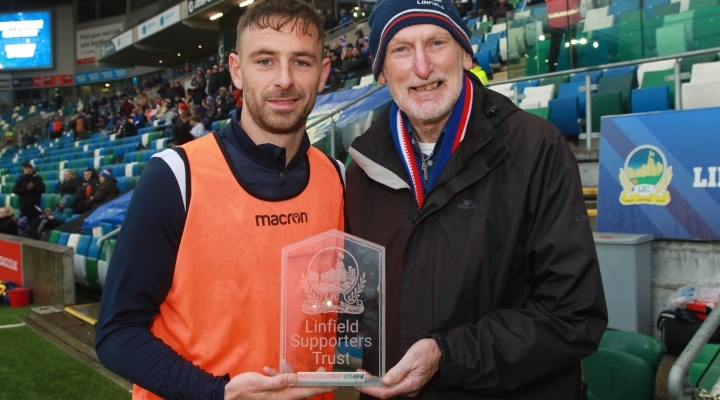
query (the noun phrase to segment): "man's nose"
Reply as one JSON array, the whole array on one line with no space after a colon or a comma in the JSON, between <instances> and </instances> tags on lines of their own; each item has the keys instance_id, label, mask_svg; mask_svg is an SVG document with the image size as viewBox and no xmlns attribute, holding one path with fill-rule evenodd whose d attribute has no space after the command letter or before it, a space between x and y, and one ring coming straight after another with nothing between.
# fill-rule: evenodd
<instances>
[{"instance_id":1,"label":"man's nose","mask_svg":"<svg viewBox=\"0 0 720 400\"><path fill-rule=\"evenodd\" d=\"M427 79L433 73L434 67L432 61L427 53L424 48L420 47L415 53L414 68L414 72L419 78L423 79Z\"/></svg>"},{"instance_id":2,"label":"man's nose","mask_svg":"<svg viewBox=\"0 0 720 400\"><path fill-rule=\"evenodd\" d=\"M280 68L279 75L276 84L279 87L284 91L288 90L294 83L292 75L290 63L281 63Z\"/></svg>"}]
</instances>

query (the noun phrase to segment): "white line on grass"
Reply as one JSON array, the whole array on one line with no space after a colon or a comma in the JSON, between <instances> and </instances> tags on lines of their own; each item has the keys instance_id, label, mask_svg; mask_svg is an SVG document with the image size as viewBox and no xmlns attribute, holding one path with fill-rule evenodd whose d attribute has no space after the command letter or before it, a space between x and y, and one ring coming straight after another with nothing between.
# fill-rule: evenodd
<instances>
[{"instance_id":1,"label":"white line on grass","mask_svg":"<svg viewBox=\"0 0 720 400\"><path fill-rule=\"evenodd\" d=\"M27 325L24 323L20 323L20 324L2 325L0 325L0 329L4 329L11 328L21 327Z\"/></svg>"}]
</instances>

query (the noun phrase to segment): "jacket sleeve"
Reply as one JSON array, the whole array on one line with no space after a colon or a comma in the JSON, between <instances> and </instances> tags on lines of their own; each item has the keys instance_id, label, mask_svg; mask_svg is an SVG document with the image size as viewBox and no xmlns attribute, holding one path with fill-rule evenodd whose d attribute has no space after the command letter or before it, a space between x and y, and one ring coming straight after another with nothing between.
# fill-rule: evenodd
<instances>
[{"instance_id":1,"label":"jacket sleeve","mask_svg":"<svg viewBox=\"0 0 720 400\"><path fill-rule=\"evenodd\" d=\"M34 186L32 190L34 190L36 194L41 194L45 193L45 184L43 180L39 177L37 176L33 179L34 183Z\"/></svg>"},{"instance_id":2,"label":"jacket sleeve","mask_svg":"<svg viewBox=\"0 0 720 400\"><path fill-rule=\"evenodd\" d=\"M149 161L132 197L112 259L103 291L96 333L96 350L99 359L105 367L163 398L176 399L223 399L225 386L229 379L228 375L221 377L212 375L181 356L152 333L150 328L171 287L175 264L185 223L186 216L181 194L172 171L162 159L154 158Z\"/></svg>"},{"instance_id":3,"label":"jacket sleeve","mask_svg":"<svg viewBox=\"0 0 720 400\"><path fill-rule=\"evenodd\" d=\"M16 182L13 188L13 193L20 195L28 193L29 189L27 187L27 182L25 182L21 179L19 178Z\"/></svg>"},{"instance_id":4,"label":"jacket sleeve","mask_svg":"<svg viewBox=\"0 0 720 400\"><path fill-rule=\"evenodd\" d=\"M599 267L575 158L559 132L553 127L545 125L538 147L535 165L527 166L529 177L526 212L524 218L526 228L520 239L524 252L515 258L524 264L519 269L526 271L528 284L532 293L527 302L516 309L499 309L485 316L475 324L467 324L431 333L444 353L440 363L440 372L435 383L439 387L461 386L469 390L488 392L510 391L543 377L548 374L571 366L595 352L607 324L607 312Z\"/></svg>"}]
</instances>

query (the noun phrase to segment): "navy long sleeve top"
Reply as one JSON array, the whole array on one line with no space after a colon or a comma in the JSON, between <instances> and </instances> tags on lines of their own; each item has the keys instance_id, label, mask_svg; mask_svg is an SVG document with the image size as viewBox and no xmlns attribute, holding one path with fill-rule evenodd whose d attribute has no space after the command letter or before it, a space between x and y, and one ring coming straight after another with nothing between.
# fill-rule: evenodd
<instances>
[{"instance_id":1,"label":"navy long sleeve top","mask_svg":"<svg viewBox=\"0 0 720 400\"><path fill-rule=\"evenodd\" d=\"M134 192L110 263L102 297L96 333L96 348L99 359L108 369L163 398L174 399L223 399L225 386L231 376L214 376L184 358L150 332L151 325L171 287L176 259L186 220L186 205L189 201L191 182L187 186L181 183L164 157L162 152L149 161ZM217 133L220 145L223 149L236 176L251 195L264 200L280 200L294 197L305 189L309 176L307 153L310 143L306 134L297 153L286 166L285 149L269 144L255 145L240 126L236 116L241 114L239 109L231 123Z\"/></svg>"}]
</instances>

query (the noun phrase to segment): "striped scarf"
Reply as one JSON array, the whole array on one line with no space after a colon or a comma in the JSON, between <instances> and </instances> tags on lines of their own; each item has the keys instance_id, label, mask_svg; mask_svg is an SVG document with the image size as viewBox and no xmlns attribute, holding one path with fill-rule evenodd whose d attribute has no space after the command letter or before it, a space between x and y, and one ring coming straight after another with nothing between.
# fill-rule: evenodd
<instances>
[{"instance_id":1,"label":"striped scarf","mask_svg":"<svg viewBox=\"0 0 720 400\"><path fill-rule=\"evenodd\" d=\"M412 138L407 128L409 124L406 116L399 108L394 101L391 106L390 122L394 144L403 161L407 173L410 179L412 188L419 208L422 208L425 198L425 193L429 193L453 153L464 138L469 124L473 97L473 86L469 78L464 75L463 88L450 116L445 126L445 132L432 175L427 183L423 180L422 162L416 155L413 148Z\"/></svg>"}]
</instances>

